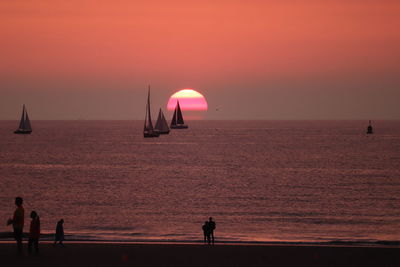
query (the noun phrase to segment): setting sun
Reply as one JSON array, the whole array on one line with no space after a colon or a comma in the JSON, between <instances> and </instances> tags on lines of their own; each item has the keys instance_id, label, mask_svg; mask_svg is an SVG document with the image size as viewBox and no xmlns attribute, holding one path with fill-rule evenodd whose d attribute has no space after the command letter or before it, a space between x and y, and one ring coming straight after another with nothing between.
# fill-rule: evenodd
<instances>
[{"instance_id":1,"label":"setting sun","mask_svg":"<svg viewBox=\"0 0 400 267\"><path fill-rule=\"evenodd\" d=\"M170 97L167 105L167 109L170 110L174 110L177 103L177 100L179 100L180 106L182 110L193 111L207 111L208 107L208 105L206 100L204 96L200 93L192 89L183 89L175 93Z\"/></svg>"}]
</instances>

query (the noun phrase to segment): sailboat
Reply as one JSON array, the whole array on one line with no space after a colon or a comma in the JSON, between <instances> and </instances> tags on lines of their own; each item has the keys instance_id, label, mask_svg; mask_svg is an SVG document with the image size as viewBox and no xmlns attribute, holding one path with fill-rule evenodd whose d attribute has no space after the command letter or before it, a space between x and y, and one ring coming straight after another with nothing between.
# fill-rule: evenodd
<instances>
[{"instance_id":1,"label":"sailboat","mask_svg":"<svg viewBox=\"0 0 400 267\"><path fill-rule=\"evenodd\" d=\"M160 133L158 134L169 134L170 130L167 122L161 109L162 108L160 108L157 120L155 125L155 129Z\"/></svg>"},{"instance_id":2,"label":"sailboat","mask_svg":"<svg viewBox=\"0 0 400 267\"><path fill-rule=\"evenodd\" d=\"M148 92L148 96L146 108L146 114L145 118L144 127L143 133L144 137L159 137L159 132L153 128L152 119L151 121L150 103L150 87L149 85Z\"/></svg>"},{"instance_id":3,"label":"sailboat","mask_svg":"<svg viewBox=\"0 0 400 267\"><path fill-rule=\"evenodd\" d=\"M22 114L19 126L19 128L13 132L16 134L31 134L32 130L30 122L26 109L24 104L23 106Z\"/></svg>"},{"instance_id":4,"label":"sailboat","mask_svg":"<svg viewBox=\"0 0 400 267\"><path fill-rule=\"evenodd\" d=\"M369 124L367 128L367 134L373 134L373 128L371 124L371 120L369 120Z\"/></svg>"},{"instance_id":5,"label":"sailboat","mask_svg":"<svg viewBox=\"0 0 400 267\"><path fill-rule=\"evenodd\" d=\"M175 108L173 116L170 127L172 128L170 129L187 129L188 127L188 125L185 125L184 122L180 106L179 101L180 100L177 100L177 104Z\"/></svg>"}]
</instances>

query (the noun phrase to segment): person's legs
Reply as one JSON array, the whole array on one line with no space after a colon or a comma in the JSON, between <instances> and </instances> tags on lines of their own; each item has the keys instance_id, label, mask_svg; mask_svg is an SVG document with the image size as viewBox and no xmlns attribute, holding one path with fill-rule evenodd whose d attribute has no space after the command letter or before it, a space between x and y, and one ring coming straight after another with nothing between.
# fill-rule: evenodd
<instances>
[{"instance_id":1,"label":"person's legs","mask_svg":"<svg viewBox=\"0 0 400 267\"><path fill-rule=\"evenodd\" d=\"M212 230L211 235L211 239L213 245L214 243L214 234Z\"/></svg>"},{"instance_id":2,"label":"person's legs","mask_svg":"<svg viewBox=\"0 0 400 267\"><path fill-rule=\"evenodd\" d=\"M32 252L32 247L33 239L31 238L29 238L28 243L28 251L30 255Z\"/></svg>"},{"instance_id":3,"label":"person's legs","mask_svg":"<svg viewBox=\"0 0 400 267\"><path fill-rule=\"evenodd\" d=\"M39 245L38 247L39 239L37 238L33 240L34 245L35 249L35 253L38 254L39 252Z\"/></svg>"},{"instance_id":4,"label":"person's legs","mask_svg":"<svg viewBox=\"0 0 400 267\"><path fill-rule=\"evenodd\" d=\"M18 254L22 254L22 229L14 229L14 237L17 243L17 248Z\"/></svg>"},{"instance_id":5,"label":"person's legs","mask_svg":"<svg viewBox=\"0 0 400 267\"><path fill-rule=\"evenodd\" d=\"M61 237L56 235L54 245L55 247L57 244L62 245L61 241L62 243L62 241Z\"/></svg>"}]
</instances>

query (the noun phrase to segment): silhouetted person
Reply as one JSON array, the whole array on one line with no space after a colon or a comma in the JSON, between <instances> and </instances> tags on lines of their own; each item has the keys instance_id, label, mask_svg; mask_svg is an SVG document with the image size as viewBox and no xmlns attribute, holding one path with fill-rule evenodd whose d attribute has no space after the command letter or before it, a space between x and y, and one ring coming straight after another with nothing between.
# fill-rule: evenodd
<instances>
[{"instance_id":1,"label":"silhouetted person","mask_svg":"<svg viewBox=\"0 0 400 267\"><path fill-rule=\"evenodd\" d=\"M55 239L54 246L56 246L57 242L62 246L64 246L62 242L63 242L64 238L64 230L63 226L64 220L62 219L58 221L56 228Z\"/></svg>"},{"instance_id":2,"label":"silhouetted person","mask_svg":"<svg viewBox=\"0 0 400 267\"><path fill-rule=\"evenodd\" d=\"M7 224L8 225L12 224L13 225L13 229L14 239L16 240L17 244L18 254L22 254L22 240L24 221L24 209L22 205L24 200L20 197L16 197L15 200L15 204L17 207L14 213L13 218L8 219Z\"/></svg>"},{"instance_id":3,"label":"silhouetted person","mask_svg":"<svg viewBox=\"0 0 400 267\"><path fill-rule=\"evenodd\" d=\"M39 246L40 228L40 219L38 215L35 211L32 211L30 215L31 219L30 230L29 234L28 249L29 254L33 253L32 252L32 245L33 245L35 249L35 253L38 254L39 250Z\"/></svg>"},{"instance_id":4,"label":"silhouetted person","mask_svg":"<svg viewBox=\"0 0 400 267\"><path fill-rule=\"evenodd\" d=\"M214 243L214 231L216 228L216 224L213 220L212 217L209 217L209 223L208 221L210 232L210 236L212 243L213 245Z\"/></svg>"},{"instance_id":5,"label":"silhouetted person","mask_svg":"<svg viewBox=\"0 0 400 267\"><path fill-rule=\"evenodd\" d=\"M203 232L204 236L204 244L206 244L206 243L210 244L211 240L210 242L210 231L209 222L207 221L205 221L204 225L202 227Z\"/></svg>"}]
</instances>

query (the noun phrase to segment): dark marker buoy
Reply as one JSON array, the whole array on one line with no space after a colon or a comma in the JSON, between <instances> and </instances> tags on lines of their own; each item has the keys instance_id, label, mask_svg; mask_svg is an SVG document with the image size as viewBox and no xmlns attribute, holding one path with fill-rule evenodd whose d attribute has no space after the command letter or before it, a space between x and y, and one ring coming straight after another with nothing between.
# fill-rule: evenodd
<instances>
[{"instance_id":1,"label":"dark marker buoy","mask_svg":"<svg viewBox=\"0 0 400 267\"><path fill-rule=\"evenodd\" d=\"M373 128L371 124L371 120L369 120L369 124L367 128L367 134L373 134Z\"/></svg>"}]
</instances>

